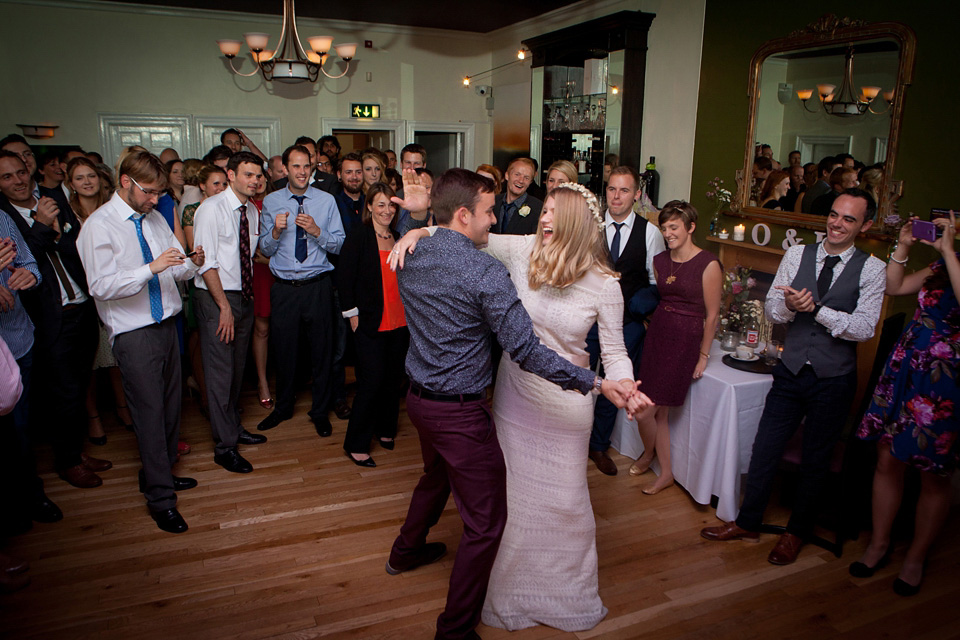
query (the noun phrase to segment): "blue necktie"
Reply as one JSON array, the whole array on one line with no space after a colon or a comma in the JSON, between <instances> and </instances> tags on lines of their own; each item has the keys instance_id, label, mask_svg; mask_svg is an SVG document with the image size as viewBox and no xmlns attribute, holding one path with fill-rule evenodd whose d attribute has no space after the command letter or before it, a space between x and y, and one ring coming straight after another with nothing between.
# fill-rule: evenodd
<instances>
[{"instance_id":1,"label":"blue necktie","mask_svg":"<svg viewBox=\"0 0 960 640\"><path fill-rule=\"evenodd\" d=\"M505 232L508 224L511 217L511 211L515 206L515 202L508 204L505 201L503 205L503 210L501 224L501 231Z\"/></svg>"},{"instance_id":2,"label":"blue necktie","mask_svg":"<svg viewBox=\"0 0 960 640\"><path fill-rule=\"evenodd\" d=\"M151 315L154 321L159 322L163 319L163 312L161 291L158 274L154 274L148 284L148 292L150 305ZM131 219L135 225L140 246L145 264L151 263L154 259L142 231L142 216L133 215L128 219Z\"/></svg>"},{"instance_id":3,"label":"blue necktie","mask_svg":"<svg viewBox=\"0 0 960 640\"><path fill-rule=\"evenodd\" d=\"M611 243L610 252L612 261L615 265L620 255L621 228L625 223L612 222L615 228L615 232Z\"/></svg>"},{"instance_id":4,"label":"blue necktie","mask_svg":"<svg viewBox=\"0 0 960 640\"><path fill-rule=\"evenodd\" d=\"M296 226L295 255L296 260L301 263L306 261L308 251L307 248L306 233L303 228ZM304 213L303 202L306 196L302 195L294 195L292 196L298 203L297 215Z\"/></svg>"}]
</instances>

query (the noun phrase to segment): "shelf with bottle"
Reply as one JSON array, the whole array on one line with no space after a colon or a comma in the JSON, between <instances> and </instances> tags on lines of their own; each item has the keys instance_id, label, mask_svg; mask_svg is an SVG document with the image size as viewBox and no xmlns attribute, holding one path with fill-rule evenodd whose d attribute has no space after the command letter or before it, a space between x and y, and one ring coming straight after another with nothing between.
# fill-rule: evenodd
<instances>
[{"instance_id":1,"label":"shelf with bottle","mask_svg":"<svg viewBox=\"0 0 960 640\"><path fill-rule=\"evenodd\" d=\"M589 94L580 96L573 96L566 98L548 98L543 101L543 121L547 131L575 131L590 132L603 130L606 122L606 94Z\"/></svg>"}]
</instances>

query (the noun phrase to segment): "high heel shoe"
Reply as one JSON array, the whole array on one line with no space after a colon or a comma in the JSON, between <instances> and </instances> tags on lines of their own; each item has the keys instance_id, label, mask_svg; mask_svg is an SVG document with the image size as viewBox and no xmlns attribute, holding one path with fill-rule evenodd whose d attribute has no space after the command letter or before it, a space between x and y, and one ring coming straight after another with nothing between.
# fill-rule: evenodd
<instances>
[{"instance_id":1,"label":"high heel shoe","mask_svg":"<svg viewBox=\"0 0 960 640\"><path fill-rule=\"evenodd\" d=\"M392 439L378 438L381 448L388 450L394 450L395 446L395 441L396 440Z\"/></svg>"},{"instance_id":2,"label":"high heel shoe","mask_svg":"<svg viewBox=\"0 0 960 640\"><path fill-rule=\"evenodd\" d=\"M887 565L891 557L893 544L887 546L888 547L883 556L877 562L873 567L869 566L859 561L853 562L849 567L849 572L851 576L858 578L868 578L873 576L876 571Z\"/></svg>"},{"instance_id":3,"label":"high heel shoe","mask_svg":"<svg viewBox=\"0 0 960 640\"><path fill-rule=\"evenodd\" d=\"M265 409L273 409L274 405L274 399L267 397L269 398L260 398L259 401L260 405Z\"/></svg>"},{"instance_id":4,"label":"high heel shoe","mask_svg":"<svg viewBox=\"0 0 960 640\"><path fill-rule=\"evenodd\" d=\"M926 560L923 564L922 572L920 581L915 586L903 580L898 576L894 581L892 586L894 593L902 597L910 597L916 595L920 590L926 570Z\"/></svg>"},{"instance_id":5,"label":"high heel shoe","mask_svg":"<svg viewBox=\"0 0 960 640\"><path fill-rule=\"evenodd\" d=\"M361 460L356 459L349 451L345 451L345 455L356 465L361 467L372 468L377 466L375 462L371 457Z\"/></svg>"},{"instance_id":6,"label":"high heel shoe","mask_svg":"<svg viewBox=\"0 0 960 640\"><path fill-rule=\"evenodd\" d=\"M106 445L107 441L107 437L105 434L101 436L88 436L88 441L92 444L98 446L102 446ZM93 416L88 416L88 421L91 422L95 420L99 421L100 418L98 414ZM101 428L102 431L102 425Z\"/></svg>"}]
</instances>

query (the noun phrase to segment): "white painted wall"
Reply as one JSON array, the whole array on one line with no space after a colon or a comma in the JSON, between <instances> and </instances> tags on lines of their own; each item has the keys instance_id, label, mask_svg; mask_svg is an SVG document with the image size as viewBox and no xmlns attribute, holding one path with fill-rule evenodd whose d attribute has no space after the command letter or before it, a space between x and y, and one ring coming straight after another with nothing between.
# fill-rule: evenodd
<instances>
[{"instance_id":1,"label":"white painted wall","mask_svg":"<svg viewBox=\"0 0 960 640\"><path fill-rule=\"evenodd\" d=\"M645 161L648 156L656 156L658 170L661 175L660 201L676 198L690 199L704 17L706 0L617 0L595 1L586 0L547 15L494 32L493 36L496 46L491 67L516 59L516 52L522 40L595 18L624 10L644 11L656 14L649 32L641 158ZM501 110L500 95L511 94L510 104L529 103L530 61L496 72L491 79L498 105L494 112L494 127L503 122L508 126L519 118L529 121L529 113L507 112ZM523 94L523 101L516 96L519 92Z\"/></svg>"},{"instance_id":2,"label":"white painted wall","mask_svg":"<svg viewBox=\"0 0 960 640\"><path fill-rule=\"evenodd\" d=\"M476 159L491 156L492 127L481 97L462 91L461 76L491 68L490 45L485 37L457 32L403 28L384 25L298 20L301 37L332 32L336 42L360 42L352 76L319 84L265 84L258 78L241 78L230 73L214 42L218 38L240 38L243 31L271 32L271 47L279 37L280 18L205 11L153 9L82 0L0 0L0 39L8 62L0 68L0 86L5 87L0 105L0 133L17 132L16 123L52 122L61 125L51 144L75 144L98 151L97 114L101 112L223 116L267 116L280 118L282 146L264 152L277 153L301 134L319 137L321 117L349 117L350 102L381 103L383 118L445 123L476 123ZM374 49L362 49L363 40L373 40ZM253 63L247 59L243 68L249 70Z\"/></svg>"}]
</instances>

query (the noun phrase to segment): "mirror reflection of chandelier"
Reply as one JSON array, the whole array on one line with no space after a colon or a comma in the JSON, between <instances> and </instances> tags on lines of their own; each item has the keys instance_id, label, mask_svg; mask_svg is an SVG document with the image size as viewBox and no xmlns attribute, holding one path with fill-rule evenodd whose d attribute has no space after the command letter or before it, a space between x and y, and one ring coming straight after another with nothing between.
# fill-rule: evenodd
<instances>
[{"instance_id":1,"label":"mirror reflection of chandelier","mask_svg":"<svg viewBox=\"0 0 960 640\"><path fill-rule=\"evenodd\" d=\"M312 36L307 39L312 50L306 52L301 44L296 24L294 0L284 0L283 9L282 28L278 47L274 50L267 49L270 34L257 32L244 33L244 38L256 67L251 73L241 73L234 64L234 60L240 52L243 42L235 39L220 39L216 41L222 54L228 59L232 71L237 75L249 77L261 72L266 81L279 81L287 83L297 83L305 81L316 82L322 74L331 79L343 77L349 69L349 63L355 55L357 47L355 43L341 44L333 46L336 53L346 64L344 69L339 75L332 75L324 69L333 40L333 36Z\"/></svg>"},{"instance_id":2,"label":"mirror reflection of chandelier","mask_svg":"<svg viewBox=\"0 0 960 640\"><path fill-rule=\"evenodd\" d=\"M882 114L889 110L894 98L894 89L883 91L881 87L873 86L861 86L859 95L854 94L853 71L853 62L854 50L853 46L848 46L845 58L845 70L839 91L835 91L836 85L824 83L816 85L816 90L822 107L826 113L840 117L860 116L868 112L875 114ZM797 94L805 109L812 113L817 113L818 109L810 109L807 103L813 96L814 89L799 89ZM881 110L875 110L873 106L877 97L882 92L886 107Z\"/></svg>"}]
</instances>

